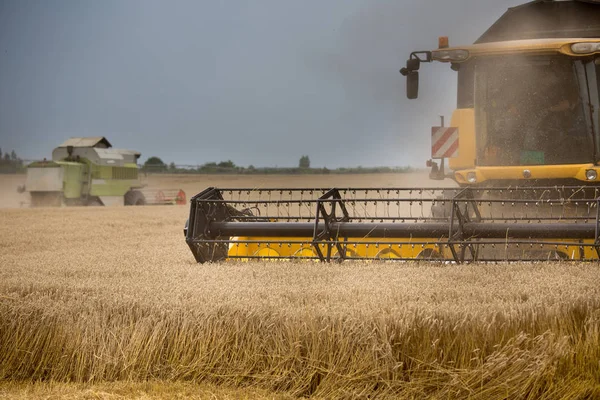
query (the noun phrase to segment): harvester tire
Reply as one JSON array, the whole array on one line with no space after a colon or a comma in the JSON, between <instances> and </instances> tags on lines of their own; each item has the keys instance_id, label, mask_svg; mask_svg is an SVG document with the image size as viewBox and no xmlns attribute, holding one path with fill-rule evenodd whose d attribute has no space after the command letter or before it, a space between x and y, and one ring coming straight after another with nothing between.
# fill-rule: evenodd
<instances>
[{"instance_id":1,"label":"harvester tire","mask_svg":"<svg viewBox=\"0 0 600 400\"><path fill-rule=\"evenodd\" d=\"M90 198L88 201L87 206L91 206L95 207L100 206L104 206L104 205L99 198L95 197L94 198Z\"/></svg>"},{"instance_id":2,"label":"harvester tire","mask_svg":"<svg viewBox=\"0 0 600 400\"><path fill-rule=\"evenodd\" d=\"M31 202L31 207L60 207L62 204L62 193L58 192L30 192Z\"/></svg>"},{"instance_id":3,"label":"harvester tire","mask_svg":"<svg viewBox=\"0 0 600 400\"><path fill-rule=\"evenodd\" d=\"M146 200L144 195L142 192L135 190L130 190L125 194L124 199L124 204L127 206L137 206L144 205L146 204Z\"/></svg>"}]
</instances>

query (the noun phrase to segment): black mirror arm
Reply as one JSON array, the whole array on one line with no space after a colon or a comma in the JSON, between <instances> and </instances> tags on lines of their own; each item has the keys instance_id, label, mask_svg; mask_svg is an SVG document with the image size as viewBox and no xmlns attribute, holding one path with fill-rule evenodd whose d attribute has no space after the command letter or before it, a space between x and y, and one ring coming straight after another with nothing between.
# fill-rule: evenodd
<instances>
[{"instance_id":1,"label":"black mirror arm","mask_svg":"<svg viewBox=\"0 0 600 400\"><path fill-rule=\"evenodd\" d=\"M416 51L411 53L406 67L401 68L399 72L404 76L406 76L411 72L419 70L420 64L422 62L432 62L432 53L429 51Z\"/></svg>"},{"instance_id":2,"label":"black mirror arm","mask_svg":"<svg viewBox=\"0 0 600 400\"><path fill-rule=\"evenodd\" d=\"M432 52L430 51L415 51L410 54L410 59L417 59L421 62L431 62L433 61L432 56Z\"/></svg>"}]
</instances>

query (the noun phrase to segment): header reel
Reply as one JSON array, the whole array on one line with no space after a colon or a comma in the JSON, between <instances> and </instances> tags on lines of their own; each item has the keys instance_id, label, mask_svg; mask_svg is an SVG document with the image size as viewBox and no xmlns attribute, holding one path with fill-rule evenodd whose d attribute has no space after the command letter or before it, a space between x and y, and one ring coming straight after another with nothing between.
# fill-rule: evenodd
<instances>
[{"instance_id":1,"label":"header reel","mask_svg":"<svg viewBox=\"0 0 600 400\"><path fill-rule=\"evenodd\" d=\"M306 259L323 261L364 260L405 260L424 259L462 263L470 261L575 260L598 260L600 223L599 213L600 189L591 187L511 187L505 188L345 188L227 189L209 188L192 198L189 220L185 230L186 240L197 262L214 262L229 259Z\"/></svg>"}]
</instances>

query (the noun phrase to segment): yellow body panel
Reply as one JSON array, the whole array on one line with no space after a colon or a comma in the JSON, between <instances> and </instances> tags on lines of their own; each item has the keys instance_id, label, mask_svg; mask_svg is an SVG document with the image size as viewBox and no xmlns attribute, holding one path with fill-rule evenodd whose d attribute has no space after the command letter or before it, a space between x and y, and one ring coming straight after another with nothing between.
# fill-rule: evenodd
<instances>
[{"instance_id":1,"label":"yellow body panel","mask_svg":"<svg viewBox=\"0 0 600 400\"><path fill-rule=\"evenodd\" d=\"M586 178L586 171L591 169L596 170L600 177L600 167L594 166L594 164L564 164L562 165L542 165L520 166L477 167L458 171L456 171L454 175L458 183L463 184L470 184L467 180L467 174L471 172L476 174L477 180L474 185L490 180L513 180L524 179L524 171L528 171L529 179L565 179L572 178L584 181L589 182Z\"/></svg>"},{"instance_id":2,"label":"yellow body panel","mask_svg":"<svg viewBox=\"0 0 600 400\"><path fill-rule=\"evenodd\" d=\"M475 141L475 114L473 109L458 109L453 112L451 123L451 127L458 127L459 143L459 148L458 157L450 158L449 161L449 167L453 170L457 170L475 167L476 152Z\"/></svg>"}]
</instances>

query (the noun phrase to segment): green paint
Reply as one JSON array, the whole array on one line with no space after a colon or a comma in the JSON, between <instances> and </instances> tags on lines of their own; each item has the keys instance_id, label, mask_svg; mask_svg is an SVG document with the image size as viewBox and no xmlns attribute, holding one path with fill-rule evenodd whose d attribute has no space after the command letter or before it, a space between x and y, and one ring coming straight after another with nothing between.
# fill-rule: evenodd
<instances>
[{"instance_id":1,"label":"green paint","mask_svg":"<svg viewBox=\"0 0 600 400\"><path fill-rule=\"evenodd\" d=\"M32 163L27 167L36 168L63 168L63 194L66 199L77 199L88 195L93 196L124 196L127 192L133 188L140 188L142 185L138 178L138 169L137 165L131 163L120 166L110 166L94 164L87 159L79 159L80 162L68 161L40 161Z\"/></svg>"},{"instance_id":2,"label":"green paint","mask_svg":"<svg viewBox=\"0 0 600 400\"><path fill-rule=\"evenodd\" d=\"M95 196L124 196L127 191L128 191L138 183L137 181L123 180L104 180L104 182L96 182L92 181L91 190L90 195Z\"/></svg>"},{"instance_id":3,"label":"green paint","mask_svg":"<svg viewBox=\"0 0 600 400\"><path fill-rule=\"evenodd\" d=\"M58 162L62 164L63 172L63 193L65 198L70 199L80 198L82 194L82 189L84 181L84 170L85 164L76 163L68 162Z\"/></svg>"},{"instance_id":4,"label":"green paint","mask_svg":"<svg viewBox=\"0 0 600 400\"><path fill-rule=\"evenodd\" d=\"M538 151L521 151L520 164L523 165L544 165L545 161L544 152Z\"/></svg>"},{"instance_id":5,"label":"green paint","mask_svg":"<svg viewBox=\"0 0 600 400\"><path fill-rule=\"evenodd\" d=\"M31 163L26 167L29 168L56 168L60 167L60 164L56 162L52 161L36 161Z\"/></svg>"}]
</instances>

